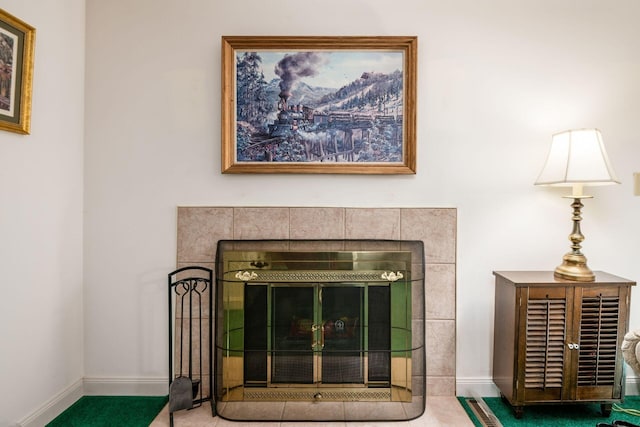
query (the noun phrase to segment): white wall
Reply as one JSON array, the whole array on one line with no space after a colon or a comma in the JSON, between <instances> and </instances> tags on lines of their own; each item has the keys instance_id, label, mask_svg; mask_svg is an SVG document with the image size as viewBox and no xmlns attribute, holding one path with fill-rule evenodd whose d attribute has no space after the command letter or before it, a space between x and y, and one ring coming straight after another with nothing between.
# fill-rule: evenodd
<instances>
[{"instance_id":1,"label":"white wall","mask_svg":"<svg viewBox=\"0 0 640 427\"><path fill-rule=\"evenodd\" d=\"M532 186L542 166L552 133L574 127L599 127L623 185L592 189L596 198L585 202L583 230L587 238L583 246L591 267L634 279L640 278L636 241L639 237L640 198L632 197L631 173L640 170L637 123L640 112L640 3L634 0L603 2L599 0L485 1L389 0L301 2L289 0L265 1L91 0L87 1L87 110L85 230L85 353L87 377L99 383L101 378L163 379L166 374L165 277L175 264L175 218L177 205L459 207L458 268L458 347L457 372L459 384L490 384L493 319L493 269L553 269L569 249L570 202L560 197L565 192ZM417 35L419 39L418 110L418 173L414 176L220 175L220 39L221 35ZM631 325L640 328L640 298L633 297Z\"/></svg>"},{"instance_id":2,"label":"white wall","mask_svg":"<svg viewBox=\"0 0 640 427\"><path fill-rule=\"evenodd\" d=\"M0 307L0 426L12 425L28 416L47 416L47 410L59 400L64 401L81 391L83 370L82 266L83 155L84 121L84 40L85 6L83 0L35 0L26 2L21 0L0 0L0 7L36 28L35 62L31 135L23 135L0 131L0 270L2 275Z\"/></svg>"},{"instance_id":3,"label":"white wall","mask_svg":"<svg viewBox=\"0 0 640 427\"><path fill-rule=\"evenodd\" d=\"M0 394L0 424L13 421L42 407L82 376L83 352L85 381L96 391L137 392L146 385L163 385L167 374L165 294L166 273L175 266L176 205L420 206L453 206L459 208L458 269L458 382L463 385L490 385L493 317L493 269L552 269L569 247L570 209L562 191L533 187L553 132L575 127L599 127L623 185L593 189L596 198L585 203L583 230L588 238L583 245L591 266L633 279L640 277L635 240L639 238L640 198L632 197L631 174L640 169L636 125L640 107L640 26L640 2L591 0L485 1L389 0L302 2L291 1L119 0L86 2L86 137L84 149L84 231L82 215L83 49L83 1L0 0L0 5L38 28L32 136L25 137L2 132L0 136L0 202L4 293L0 309L3 342ZM414 176L220 175L220 35L235 35L417 35L419 39L418 113L418 174ZM640 327L640 298L633 296L631 326ZM80 282L84 261L84 288Z\"/></svg>"}]
</instances>

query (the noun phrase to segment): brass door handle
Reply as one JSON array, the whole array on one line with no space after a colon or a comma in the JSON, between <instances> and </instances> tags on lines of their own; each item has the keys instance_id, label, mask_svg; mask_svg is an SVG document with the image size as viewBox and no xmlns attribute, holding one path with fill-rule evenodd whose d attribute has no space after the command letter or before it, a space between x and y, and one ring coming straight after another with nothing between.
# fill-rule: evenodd
<instances>
[{"instance_id":1,"label":"brass door handle","mask_svg":"<svg viewBox=\"0 0 640 427\"><path fill-rule=\"evenodd\" d=\"M325 344L325 340L324 327L321 325L317 325L313 324L311 328L313 332L320 330L321 331L320 340L320 341L316 340L312 342L311 346L312 350L316 350L318 345L320 346L320 350L324 349Z\"/></svg>"}]
</instances>

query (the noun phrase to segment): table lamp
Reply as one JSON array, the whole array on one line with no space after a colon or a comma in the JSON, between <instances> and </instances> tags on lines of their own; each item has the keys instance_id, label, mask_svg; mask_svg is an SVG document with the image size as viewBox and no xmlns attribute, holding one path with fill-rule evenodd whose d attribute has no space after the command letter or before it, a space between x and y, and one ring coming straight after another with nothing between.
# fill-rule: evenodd
<instances>
[{"instance_id":1,"label":"table lamp","mask_svg":"<svg viewBox=\"0 0 640 427\"><path fill-rule=\"evenodd\" d=\"M573 228L569 238L571 242L571 251L564 255L562 264L555 269L554 276L563 279L586 282L595 280L595 275L587 265L587 260L581 251L581 242L585 239L580 228L582 200L593 196L583 195L583 186L617 184L619 183L608 159L600 131L596 129L580 129L561 132L553 135L550 149L544 166L534 185L563 186L572 186L572 195L562 197L574 199L571 205L573 209Z\"/></svg>"}]
</instances>

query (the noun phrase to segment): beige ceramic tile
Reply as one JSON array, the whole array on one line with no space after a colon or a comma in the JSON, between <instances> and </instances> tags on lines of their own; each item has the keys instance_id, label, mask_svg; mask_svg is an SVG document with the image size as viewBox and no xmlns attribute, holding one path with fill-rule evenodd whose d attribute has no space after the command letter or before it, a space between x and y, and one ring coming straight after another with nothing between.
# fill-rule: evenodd
<instances>
[{"instance_id":1,"label":"beige ceramic tile","mask_svg":"<svg viewBox=\"0 0 640 427\"><path fill-rule=\"evenodd\" d=\"M190 270L185 270L177 274L175 277L176 280L182 280L188 277L208 278L208 273L206 270L196 269L188 269ZM215 262L198 262L194 263L190 262L189 263L181 262L177 262L177 269L188 267L200 267L207 268L213 270Z\"/></svg>"},{"instance_id":2,"label":"beige ceramic tile","mask_svg":"<svg viewBox=\"0 0 640 427\"><path fill-rule=\"evenodd\" d=\"M234 208L234 239L289 239L289 208L254 207L256 208Z\"/></svg>"},{"instance_id":3,"label":"beige ceramic tile","mask_svg":"<svg viewBox=\"0 0 640 427\"><path fill-rule=\"evenodd\" d=\"M406 420L406 414L402 405L400 405L396 402L344 402L345 411L352 419L356 419L366 421L387 420L385 421L400 420Z\"/></svg>"},{"instance_id":4,"label":"beige ceramic tile","mask_svg":"<svg viewBox=\"0 0 640 427\"><path fill-rule=\"evenodd\" d=\"M215 427L279 427L281 422L240 422L227 420L220 418L217 423ZM179 425L175 427L180 427Z\"/></svg>"},{"instance_id":5,"label":"beige ceramic tile","mask_svg":"<svg viewBox=\"0 0 640 427\"><path fill-rule=\"evenodd\" d=\"M289 420L293 421L304 420L319 420L336 421L343 420L345 415L344 404L341 402L286 402L283 414L283 420Z\"/></svg>"},{"instance_id":6,"label":"beige ceramic tile","mask_svg":"<svg viewBox=\"0 0 640 427\"><path fill-rule=\"evenodd\" d=\"M345 244L343 240L334 240L326 241L314 240L309 241L291 241L289 245L289 250L304 251L341 251L345 250Z\"/></svg>"},{"instance_id":7,"label":"beige ceramic tile","mask_svg":"<svg viewBox=\"0 0 640 427\"><path fill-rule=\"evenodd\" d=\"M456 301L456 291L455 268L455 264L428 264L426 267L426 275L429 279L429 288L425 303L426 319L455 319Z\"/></svg>"},{"instance_id":8,"label":"beige ceramic tile","mask_svg":"<svg viewBox=\"0 0 640 427\"><path fill-rule=\"evenodd\" d=\"M357 422L353 422L346 422L344 426L351 427L409 427L408 421L361 421Z\"/></svg>"},{"instance_id":9,"label":"beige ceramic tile","mask_svg":"<svg viewBox=\"0 0 640 427\"><path fill-rule=\"evenodd\" d=\"M427 376L426 380L427 382L427 396L456 396L456 391L455 376Z\"/></svg>"},{"instance_id":10,"label":"beige ceramic tile","mask_svg":"<svg viewBox=\"0 0 640 427\"><path fill-rule=\"evenodd\" d=\"M424 209L416 208L401 209L401 231L400 238L404 240L423 240L425 245L426 258L428 263L455 263L456 253L456 209L450 208Z\"/></svg>"},{"instance_id":11,"label":"beige ceramic tile","mask_svg":"<svg viewBox=\"0 0 640 427\"><path fill-rule=\"evenodd\" d=\"M400 250L400 246L399 242L395 241L381 241L362 239L364 240L345 240L345 250L356 251L396 251Z\"/></svg>"},{"instance_id":12,"label":"beige ceramic tile","mask_svg":"<svg viewBox=\"0 0 640 427\"><path fill-rule=\"evenodd\" d=\"M219 418L212 415L210 403L206 402L200 407L189 410L182 410L174 412L174 426L179 427L216 427L218 425ZM165 406L155 419L152 422L149 427L168 427L170 424L170 419L168 409L168 405Z\"/></svg>"},{"instance_id":13,"label":"beige ceramic tile","mask_svg":"<svg viewBox=\"0 0 640 427\"><path fill-rule=\"evenodd\" d=\"M425 414L421 417L415 420L409 422L410 427L426 426L433 427L473 427L474 425L456 398L451 395L446 397L427 397Z\"/></svg>"},{"instance_id":14,"label":"beige ceramic tile","mask_svg":"<svg viewBox=\"0 0 640 427\"><path fill-rule=\"evenodd\" d=\"M223 250L253 251L277 251L288 250L290 246L289 240L275 239L277 240L263 240L259 239L257 240L236 240L232 242L226 242Z\"/></svg>"},{"instance_id":15,"label":"beige ceramic tile","mask_svg":"<svg viewBox=\"0 0 640 427\"><path fill-rule=\"evenodd\" d=\"M325 427L346 427L348 423L340 421L326 421L321 423L313 423L312 426ZM280 427L309 427L310 423L305 421L301 422L284 421L280 423Z\"/></svg>"},{"instance_id":16,"label":"beige ceramic tile","mask_svg":"<svg viewBox=\"0 0 640 427\"><path fill-rule=\"evenodd\" d=\"M225 418L233 420L263 420L273 422L278 422L282 419L285 403L283 402L253 402L249 405L243 402L228 402L221 413Z\"/></svg>"},{"instance_id":17,"label":"beige ceramic tile","mask_svg":"<svg viewBox=\"0 0 640 427\"><path fill-rule=\"evenodd\" d=\"M290 235L292 239L340 239L344 238L345 232L345 212L344 208L291 208L290 213Z\"/></svg>"},{"instance_id":18,"label":"beige ceramic tile","mask_svg":"<svg viewBox=\"0 0 640 427\"><path fill-rule=\"evenodd\" d=\"M420 427L424 426L435 427L473 427L473 424L455 396L427 396L424 414L410 421L384 422L379 421L349 422L334 421L330 422L314 423L314 425L325 427ZM174 413L174 426L179 427L301 427L310 425L310 422L293 422L287 421L279 422L275 421L269 422L235 422L212 416L211 408L208 403L204 403L201 407L190 410L182 410ZM150 425L150 427L169 427L169 420L168 407L166 405ZM410 408L421 408L422 403L417 401L418 405L410 404ZM418 415L418 413L412 414L413 409L409 409L408 415Z\"/></svg>"},{"instance_id":19,"label":"beige ceramic tile","mask_svg":"<svg viewBox=\"0 0 640 427\"><path fill-rule=\"evenodd\" d=\"M428 320L425 322L426 334L426 362L427 376L432 375L444 376L451 375L455 375L455 362L456 358L455 351L455 320Z\"/></svg>"},{"instance_id":20,"label":"beige ceramic tile","mask_svg":"<svg viewBox=\"0 0 640 427\"><path fill-rule=\"evenodd\" d=\"M197 207L179 207L177 222L177 263L213 262L215 258L215 250L218 239L233 238L233 208Z\"/></svg>"},{"instance_id":21,"label":"beige ceramic tile","mask_svg":"<svg viewBox=\"0 0 640 427\"><path fill-rule=\"evenodd\" d=\"M348 208L345 215L346 227L346 238L353 239L391 239L396 240L400 238L400 209L388 208L390 209Z\"/></svg>"}]
</instances>

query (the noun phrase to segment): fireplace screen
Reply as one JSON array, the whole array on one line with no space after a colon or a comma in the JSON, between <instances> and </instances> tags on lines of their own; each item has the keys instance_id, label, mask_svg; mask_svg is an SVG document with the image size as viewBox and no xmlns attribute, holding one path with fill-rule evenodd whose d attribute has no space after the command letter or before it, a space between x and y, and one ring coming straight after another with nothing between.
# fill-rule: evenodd
<instances>
[{"instance_id":1,"label":"fireplace screen","mask_svg":"<svg viewBox=\"0 0 640 427\"><path fill-rule=\"evenodd\" d=\"M390 404L389 410L382 417L386 419L409 419L421 414L424 407L424 275L422 242L396 241L219 241L217 257L215 364L216 377L215 392L219 416L237 420L257 419L290 420L367 419L344 412L340 415L320 409L330 402ZM302 416L293 412L287 415L285 402L310 402L315 403ZM273 405L262 405L267 414L251 415L249 403L272 401Z\"/></svg>"}]
</instances>

